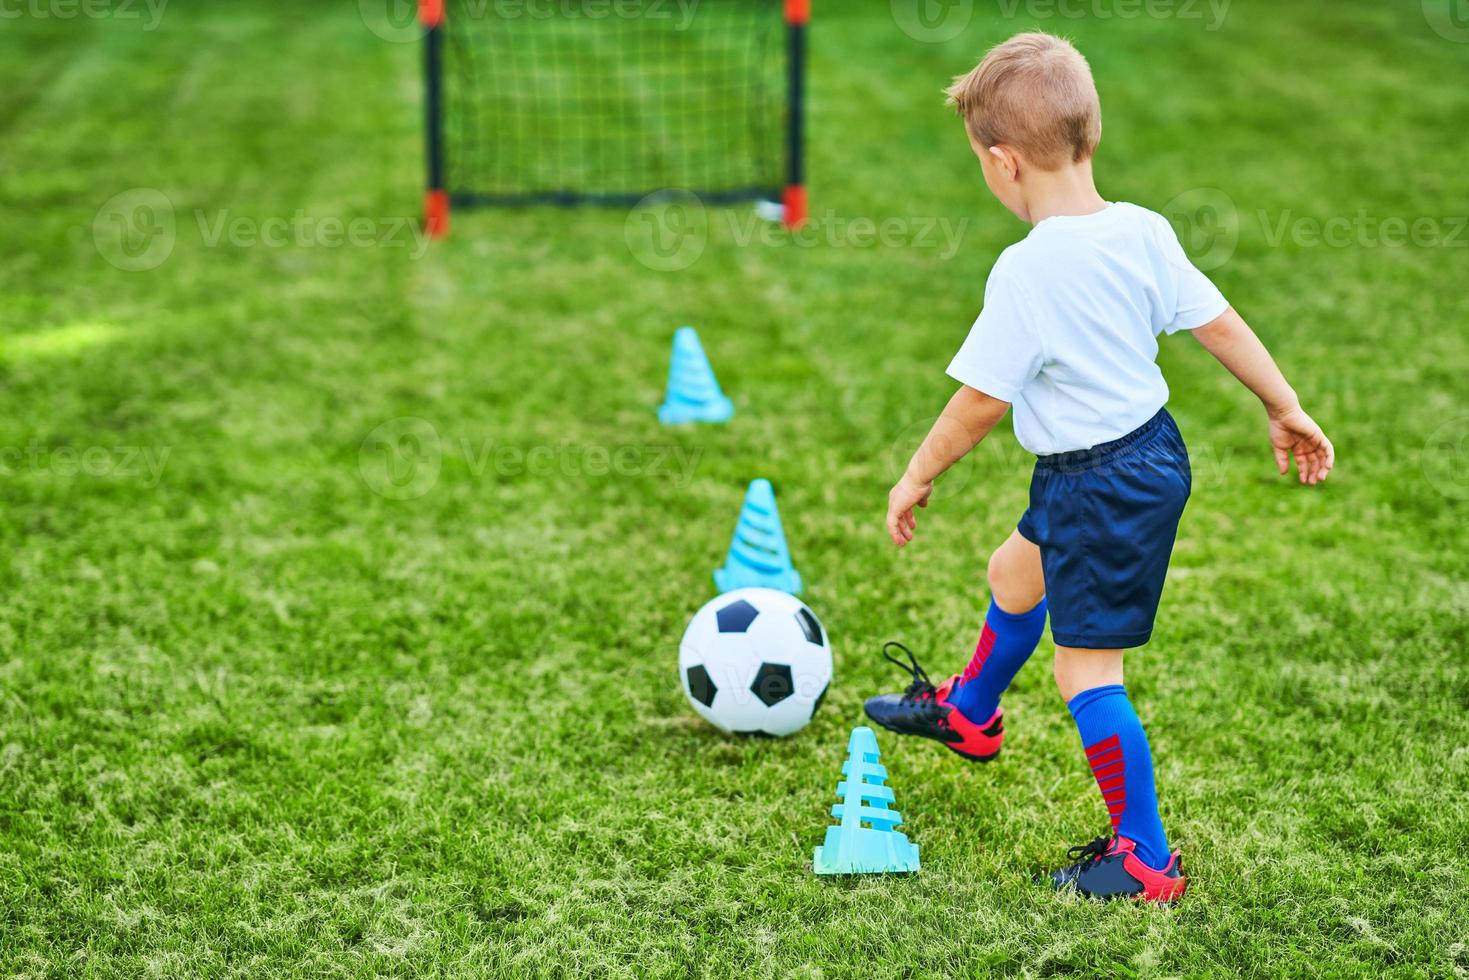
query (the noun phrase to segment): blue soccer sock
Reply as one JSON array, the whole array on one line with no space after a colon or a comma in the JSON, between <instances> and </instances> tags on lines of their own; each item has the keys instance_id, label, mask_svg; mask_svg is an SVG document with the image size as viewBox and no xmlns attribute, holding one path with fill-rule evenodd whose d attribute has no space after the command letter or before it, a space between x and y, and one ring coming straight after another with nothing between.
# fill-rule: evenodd
<instances>
[{"instance_id":1,"label":"blue soccer sock","mask_svg":"<svg viewBox=\"0 0 1469 980\"><path fill-rule=\"evenodd\" d=\"M1068 704L1078 729L1090 765L1106 804L1114 831L1136 842L1135 854L1143 863L1156 870L1163 870L1171 857L1159 815L1150 749L1140 721L1122 685L1107 685L1079 693Z\"/></svg>"},{"instance_id":2,"label":"blue soccer sock","mask_svg":"<svg viewBox=\"0 0 1469 980\"><path fill-rule=\"evenodd\" d=\"M995 712L1002 694L1009 686L1017 673L1034 651L1044 630L1047 613L1046 601L1043 597L1036 606L1027 612L1016 614L1005 612L991 599L981 635L974 654L949 699L968 720L983 725Z\"/></svg>"}]
</instances>

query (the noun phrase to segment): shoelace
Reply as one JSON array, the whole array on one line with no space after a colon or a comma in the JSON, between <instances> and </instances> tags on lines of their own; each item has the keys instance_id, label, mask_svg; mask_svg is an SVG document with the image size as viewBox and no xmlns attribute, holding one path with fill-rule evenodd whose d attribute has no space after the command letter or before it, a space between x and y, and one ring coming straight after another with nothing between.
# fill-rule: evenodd
<instances>
[{"instance_id":1,"label":"shoelace","mask_svg":"<svg viewBox=\"0 0 1469 980\"><path fill-rule=\"evenodd\" d=\"M936 689L910 649L896 641L888 641L882 648L883 657L895 665L912 674L912 681L902 698L902 703L909 703L915 700L931 699ZM908 664L888 653L889 648L896 648L908 656Z\"/></svg>"},{"instance_id":2,"label":"shoelace","mask_svg":"<svg viewBox=\"0 0 1469 980\"><path fill-rule=\"evenodd\" d=\"M1086 844L1075 846L1068 849L1068 858L1081 863L1099 860L1108 853L1113 838L1106 836L1101 836Z\"/></svg>"}]
</instances>

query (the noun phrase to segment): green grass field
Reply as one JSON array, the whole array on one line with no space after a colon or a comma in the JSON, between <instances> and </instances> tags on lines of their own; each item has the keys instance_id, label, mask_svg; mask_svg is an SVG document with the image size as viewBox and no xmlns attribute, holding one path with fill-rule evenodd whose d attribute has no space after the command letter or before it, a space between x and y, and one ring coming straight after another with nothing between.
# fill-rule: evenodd
<instances>
[{"instance_id":1,"label":"green grass field","mask_svg":"<svg viewBox=\"0 0 1469 980\"><path fill-rule=\"evenodd\" d=\"M1469 45L1451 40L1448 3L1236 0L1222 23L1178 17L1059 16L1047 5L978 4L966 31L940 44L913 40L883 2L819 5L811 36L812 232L753 237L746 210L708 210L685 268L664 270L640 216L609 210L498 210L456 214L452 238L424 250L409 225L421 197L419 47L373 34L356 6L219 1L167 7L160 20L23 15L0 22L0 710L0 975L11 976L1165 976L1464 976L1469 970L1469 519L1469 293L1469 178L1462 152ZM914 546L896 553L881 530L886 489L952 387L942 371L979 306L989 264L1025 230L990 199L938 89L996 39L1034 26L1071 34L1094 63L1107 120L1097 173L1105 196L1193 214L1216 281L1266 340L1338 448L1338 470L1315 492L1276 478L1254 400L1186 337L1167 341L1162 358L1197 476L1153 645L1132 659L1128 685L1150 730L1165 820L1194 880L1177 909L1085 904L1036 889L1029 877L1105 827L1105 816L1042 648L1006 700L1011 741L996 764L969 768L931 744L881 742L924 871L909 879L816 880L808 867L862 698L902 681L877 655L882 640L904 638L938 671L960 667L979 627L984 561L1023 509L1028 468L1006 427L945 481ZM773 479L809 601L834 637L837 681L814 724L787 741L727 739L694 718L675 676L677 638L711 587L748 479ZM697 324L739 414L719 429L666 430L654 421L672 329ZM857 219L891 223L887 243L868 242ZM1419 230L1406 245L1382 240L1393 220ZM357 220L355 244L327 229ZM1337 218L1330 244L1308 231Z\"/></svg>"}]
</instances>

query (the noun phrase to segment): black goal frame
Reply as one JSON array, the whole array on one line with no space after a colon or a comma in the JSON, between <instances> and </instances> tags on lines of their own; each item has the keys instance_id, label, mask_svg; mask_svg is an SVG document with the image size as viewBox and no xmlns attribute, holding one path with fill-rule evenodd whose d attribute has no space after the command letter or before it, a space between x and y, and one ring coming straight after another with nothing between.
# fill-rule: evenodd
<instances>
[{"instance_id":1,"label":"black goal frame","mask_svg":"<svg viewBox=\"0 0 1469 980\"><path fill-rule=\"evenodd\" d=\"M448 234L451 209L458 207L540 204L567 206L590 204L631 206L659 188L648 188L644 193L612 194L565 192L538 192L504 195L459 191L447 186L447 164L444 133L443 37L446 0L418 0L418 13L424 36L425 124L427 179L423 217L424 227L430 237L439 238ZM785 131L784 188L745 188L693 193L708 204L724 204L767 198L778 192L781 197L783 223L792 229L805 225L808 215L804 154L806 46L812 0L783 0L787 39L786 76L787 112Z\"/></svg>"}]
</instances>

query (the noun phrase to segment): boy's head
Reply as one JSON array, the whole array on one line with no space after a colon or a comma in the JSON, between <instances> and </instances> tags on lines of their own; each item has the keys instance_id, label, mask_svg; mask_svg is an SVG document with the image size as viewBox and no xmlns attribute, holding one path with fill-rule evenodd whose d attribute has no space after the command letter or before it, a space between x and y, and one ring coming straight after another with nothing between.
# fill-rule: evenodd
<instances>
[{"instance_id":1,"label":"boy's head","mask_svg":"<svg viewBox=\"0 0 1469 980\"><path fill-rule=\"evenodd\" d=\"M1088 63L1078 50L1066 40L1046 33L1023 33L995 46L972 71L956 78L945 94L964 120L972 144L986 167L987 180L993 177L990 169L997 165L1024 165L1050 173L1090 160L1101 136L1101 115L1099 99ZM1011 154L993 152L994 148L1007 148ZM1006 159L1018 154L1019 160Z\"/></svg>"}]
</instances>

